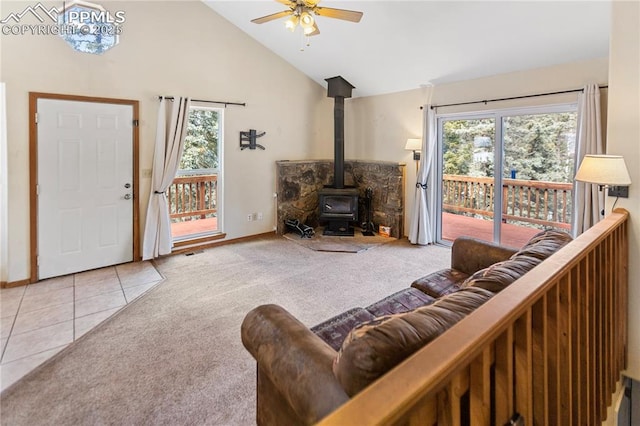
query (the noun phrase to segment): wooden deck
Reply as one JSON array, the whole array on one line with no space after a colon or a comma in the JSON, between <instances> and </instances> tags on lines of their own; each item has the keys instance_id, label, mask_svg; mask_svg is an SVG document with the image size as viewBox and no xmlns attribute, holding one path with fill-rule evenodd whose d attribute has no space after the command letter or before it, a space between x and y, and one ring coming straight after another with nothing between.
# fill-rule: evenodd
<instances>
[{"instance_id":1,"label":"wooden deck","mask_svg":"<svg viewBox=\"0 0 640 426\"><path fill-rule=\"evenodd\" d=\"M443 218L443 239L447 241L451 241L460 236L470 236L488 241L492 241L493 237L493 225L491 221L473 218L465 216L448 213L444 213ZM174 223L171 224L173 238L182 238L186 236L200 234L217 230L217 218L210 218ZM522 247L532 236L539 232L539 229L531 228L507 223L502 225L502 239L501 244L516 248Z\"/></svg>"},{"instance_id":2,"label":"wooden deck","mask_svg":"<svg viewBox=\"0 0 640 426\"><path fill-rule=\"evenodd\" d=\"M460 236L469 236L488 241L493 241L493 222L489 220L478 219L470 217L448 213L443 213L442 234L442 239L448 241L453 241ZM508 223L502 223L501 238L500 244L518 249L528 242L531 237L540 232L540 229L516 225Z\"/></svg>"},{"instance_id":3,"label":"wooden deck","mask_svg":"<svg viewBox=\"0 0 640 426\"><path fill-rule=\"evenodd\" d=\"M173 223L171 224L172 236L174 238L181 238L190 235L195 235L218 230L217 218L208 218L202 219Z\"/></svg>"},{"instance_id":4,"label":"wooden deck","mask_svg":"<svg viewBox=\"0 0 640 426\"><path fill-rule=\"evenodd\" d=\"M571 198L572 183L563 182L549 182L509 179L504 179L502 189L498 190L502 197L502 218L531 224L531 227L503 223L501 231L501 244L516 248L521 247L544 226L570 230L570 221L569 206ZM167 192L171 219L194 218L188 221L172 223L172 238L182 240L189 240L189 235L197 236L218 231L217 218L196 219L202 217L214 215L217 211L217 173L209 173L200 175L177 176ZM445 175L443 179L443 209L448 212L464 213L492 218L496 190L493 178L489 178L453 175ZM491 220L478 219L460 214L443 213L442 240L452 241L461 236L469 236L488 241L493 241L493 224Z\"/></svg>"}]
</instances>

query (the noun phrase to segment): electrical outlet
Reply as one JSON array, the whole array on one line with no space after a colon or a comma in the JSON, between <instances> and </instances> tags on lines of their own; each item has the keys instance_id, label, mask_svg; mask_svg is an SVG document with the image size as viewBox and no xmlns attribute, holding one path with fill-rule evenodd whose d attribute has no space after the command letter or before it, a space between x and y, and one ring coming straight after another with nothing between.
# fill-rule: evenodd
<instances>
[{"instance_id":1,"label":"electrical outlet","mask_svg":"<svg viewBox=\"0 0 640 426\"><path fill-rule=\"evenodd\" d=\"M628 186L612 186L608 188L608 196L612 196L624 198L628 198L629 196L628 192L629 188Z\"/></svg>"},{"instance_id":2,"label":"electrical outlet","mask_svg":"<svg viewBox=\"0 0 640 426\"><path fill-rule=\"evenodd\" d=\"M249 213L247 216L247 221L253 221L253 214Z\"/></svg>"}]
</instances>

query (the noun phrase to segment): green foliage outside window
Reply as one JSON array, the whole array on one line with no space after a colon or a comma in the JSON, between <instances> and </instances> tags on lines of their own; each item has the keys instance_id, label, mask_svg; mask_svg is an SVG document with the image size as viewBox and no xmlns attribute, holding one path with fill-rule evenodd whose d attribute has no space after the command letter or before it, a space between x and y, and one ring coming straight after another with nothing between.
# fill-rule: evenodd
<instances>
[{"instance_id":1,"label":"green foliage outside window","mask_svg":"<svg viewBox=\"0 0 640 426\"><path fill-rule=\"evenodd\" d=\"M515 170L518 179L547 181L554 182L571 182L573 177L576 122L576 113L557 113L553 114L546 114L515 116L504 118L504 177L510 177L511 170Z\"/></svg>"},{"instance_id":2,"label":"green foliage outside window","mask_svg":"<svg viewBox=\"0 0 640 426\"><path fill-rule=\"evenodd\" d=\"M576 112L502 116L503 166L503 179L515 178L502 186L502 213L510 216L509 223L525 226L542 228L570 223L572 199L571 191L564 188L549 189L546 182L569 183L573 181L576 128ZM495 118L447 120L443 124L443 174L453 176L443 182L443 205L446 212L481 218L492 218L493 202L496 190L493 185L496 142ZM540 181L539 185L526 183L526 181Z\"/></svg>"},{"instance_id":3,"label":"green foliage outside window","mask_svg":"<svg viewBox=\"0 0 640 426\"><path fill-rule=\"evenodd\" d=\"M493 166L493 158L486 161L474 161L474 154L478 151L483 151L492 154L495 143L494 136L494 119L447 120L444 124L443 149L444 174L475 176L492 176ZM475 140L487 140L491 143L487 146L479 147L475 147Z\"/></svg>"},{"instance_id":4,"label":"green foliage outside window","mask_svg":"<svg viewBox=\"0 0 640 426\"><path fill-rule=\"evenodd\" d=\"M576 124L576 112L559 113L513 116L505 117L503 122L504 154L503 176L509 178L513 169L518 179L558 182L572 182ZM446 121L443 126L443 174L492 177L494 169L495 129L493 119L466 119Z\"/></svg>"},{"instance_id":5,"label":"green foliage outside window","mask_svg":"<svg viewBox=\"0 0 640 426\"><path fill-rule=\"evenodd\" d=\"M192 109L189 114L188 131L185 140L185 146L180 165L180 170L218 169L219 165L218 152L218 143L219 127L218 114L215 110L199 109Z\"/></svg>"}]
</instances>

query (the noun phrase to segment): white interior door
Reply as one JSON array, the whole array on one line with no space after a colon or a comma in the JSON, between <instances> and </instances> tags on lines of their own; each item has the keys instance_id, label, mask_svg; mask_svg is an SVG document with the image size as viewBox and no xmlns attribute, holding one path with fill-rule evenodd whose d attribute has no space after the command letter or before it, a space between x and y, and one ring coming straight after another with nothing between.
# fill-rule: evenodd
<instances>
[{"instance_id":1,"label":"white interior door","mask_svg":"<svg viewBox=\"0 0 640 426\"><path fill-rule=\"evenodd\" d=\"M132 261L133 257L133 109L131 105L126 105L47 99L37 99L38 163L38 278L42 279Z\"/></svg>"}]
</instances>

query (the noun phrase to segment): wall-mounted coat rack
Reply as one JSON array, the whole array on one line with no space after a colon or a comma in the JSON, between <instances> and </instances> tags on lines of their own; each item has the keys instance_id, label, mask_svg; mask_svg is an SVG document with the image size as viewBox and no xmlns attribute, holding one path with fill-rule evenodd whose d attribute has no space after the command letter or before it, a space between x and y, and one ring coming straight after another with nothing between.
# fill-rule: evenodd
<instances>
[{"instance_id":1,"label":"wall-mounted coat rack","mask_svg":"<svg viewBox=\"0 0 640 426\"><path fill-rule=\"evenodd\" d=\"M266 131L259 134L258 135L256 129L251 129L247 132L240 132L240 146L241 150L248 148L254 151L257 147L263 150L267 149L261 145L256 143L256 139L265 135ZM249 142L245 143L242 142Z\"/></svg>"}]
</instances>

